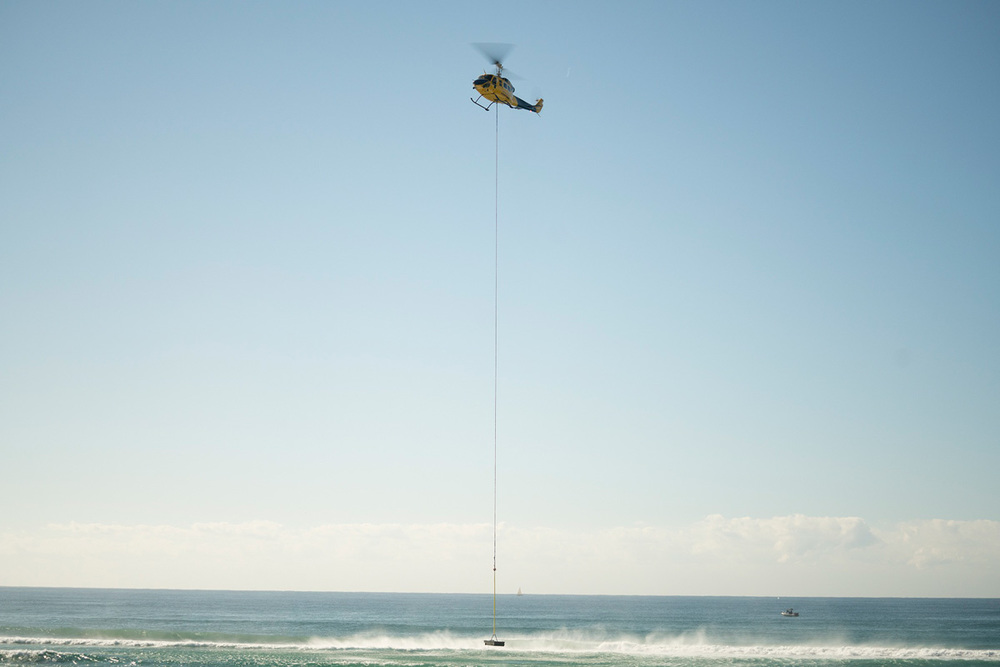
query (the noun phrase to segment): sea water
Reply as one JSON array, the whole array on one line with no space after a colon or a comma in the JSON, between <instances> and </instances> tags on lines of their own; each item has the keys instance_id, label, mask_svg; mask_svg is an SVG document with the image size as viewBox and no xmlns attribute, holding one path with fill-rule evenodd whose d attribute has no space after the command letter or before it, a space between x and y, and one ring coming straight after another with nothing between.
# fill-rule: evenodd
<instances>
[{"instance_id":1,"label":"sea water","mask_svg":"<svg viewBox=\"0 0 1000 667\"><path fill-rule=\"evenodd\" d=\"M497 597L497 635L507 646L493 648L482 644L493 632L493 601L490 595L265 592L0 588L0 665L44 663L102 666L309 667L365 665L445 666L468 665L632 665L636 666L801 665L1000 665L1000 599L923 599L583 596L535 595ZM779 613L790 606L800 612L800 617L783 617Z\"/></svg>"}]
</instances>

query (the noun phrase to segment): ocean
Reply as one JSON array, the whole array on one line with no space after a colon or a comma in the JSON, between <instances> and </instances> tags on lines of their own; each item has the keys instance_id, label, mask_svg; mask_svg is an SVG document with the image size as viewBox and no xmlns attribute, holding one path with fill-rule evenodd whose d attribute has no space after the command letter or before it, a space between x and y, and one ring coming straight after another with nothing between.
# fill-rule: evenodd
<instances>
[{"instance_id":1,"label":"ocean","mask_svg":"<svg viewBox=\"0 0 1000 667\"><path fill-rule=\"evenodd\" d=\"M286 667L367 666L447 667L473 665L699 666L748 665L926 666L1000 664L1000 599L924 599L502 595L497 600L497 635L507 646L492 648L482 643L492 635L493 609L491 595L0 588L0 665L59 664L126 667ZM783 618L779 612L792 606L801 615Z\"/></svg>"}]
</instances>

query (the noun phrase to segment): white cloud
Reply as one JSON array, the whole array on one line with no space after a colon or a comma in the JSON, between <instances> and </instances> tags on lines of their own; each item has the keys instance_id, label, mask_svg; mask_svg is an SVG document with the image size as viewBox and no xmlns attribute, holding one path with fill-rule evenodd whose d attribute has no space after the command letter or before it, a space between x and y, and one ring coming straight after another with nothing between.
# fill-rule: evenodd
<instances>
[{"instance_id":1,"label":"white cloud","mask_svg":"<svg viewBox=\"0 0 1000 667\"><path fill-rule=\"evenodd\" d=\"M878 539L862 519L855 517L811 517L796 515L764 519L746 518L729 519L713 514L691 529L695 542L692 548L694 553L715 555L737 553L767 559L771 554L779 562L819 558L855 549L862 549L878 543Z\"/></svg>"},{"instance_id":2,"label":"white cloud","mask_svg":"<svg viewBox=\"0 0 1000 667\"><path fill-rule=\"evenodd\" d=\"M714 515L687 527L671 528L640 525L586 530L501 525L499 539L500 591L523 586L532 592L649 594L981 596L1000 596L1000 521L911 521L877 529L858 517L814 517L730 518ZM293 528L272 522L258 521L242 523L200 523L187 526L156 525L54 524L32 530L0 532L0 585L100 586L198 588L475 592L491 591L492 526L485 524L333 524Z\"/></svg>"},{"instance_id":3,"label":"white cloud","mask_svg":"<svg viewBox=\"0 0 1000 667\"><path fill-rule=\"evenodd\" d=\"M953 566L976 566L993 564L995 568L1000 562L1000 522L987 520L967 521L941 520L902 523L886 532L885 538L888 543L899 549L907 564L919 569L929 569Z\"/></svg>"}]
</instances>

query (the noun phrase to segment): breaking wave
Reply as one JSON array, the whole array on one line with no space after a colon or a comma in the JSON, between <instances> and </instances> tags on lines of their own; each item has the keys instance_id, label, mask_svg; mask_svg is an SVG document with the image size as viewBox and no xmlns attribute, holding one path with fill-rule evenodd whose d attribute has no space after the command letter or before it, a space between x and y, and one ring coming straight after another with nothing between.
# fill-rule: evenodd
<instances>
[{"instance_id":1,"label":"breaking wave","mask_svg":"<svg viewBox=\"0 0 1000 667\"><path fill-rule=\"evenodd\" d=\"M730 645L713 643L700 632L669 636L662 635L602 637L573 631L504 637L507 653L547 655L553 657L609 654L622 656L720 660L845 661L856 660L889 661L969 661L1000 662L1000 649L971 649L940 647L859 645ZM0 637L0 664L68 663L80 665L96 660L80 649L94 648L143 649L172 648L208 649L227 649L235 651L291 651L324 652L357 651L446 652L492 651L483 646L483 638L442 631L410 635L369 632L336 638L315 638L292 641L244 641L206 640L198 638L153 639L93 637ZM129 660L122 660L120 664L129 665Z\"/></svg>"},{"instance_id":2,"label":"breaking wave","mask_svg":"<svg viewBox=\"0 0 1000 667\"><path fill-rule=\"evenodd\" d=\"M123 661L116 659L97 658L84 653L58 651L49 649L34 650L28 649L20 649L10 650L0 649L0 664L63 664L84 665L88 663L105 662L114 662L120 664L124 667L135 667L138 663L134 661Z\"/></svg>"}]
</instances>

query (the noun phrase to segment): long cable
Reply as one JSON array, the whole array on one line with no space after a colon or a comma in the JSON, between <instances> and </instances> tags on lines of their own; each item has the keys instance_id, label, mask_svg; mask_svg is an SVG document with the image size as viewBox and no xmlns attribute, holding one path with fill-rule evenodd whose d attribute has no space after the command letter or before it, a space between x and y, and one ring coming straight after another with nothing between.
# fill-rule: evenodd
<instances>
[{"instance_id":1,"label":"long cable","mask_svg":"<svg viewBox=\"0 0 1000 667\"><path fill-rule=\"evenodd\" d=\"M495 142L495 279L494 302L494 495L493 540L493 637L496 638L496 588L497 534L497 435L498 373L498 309L499 275L498 194L498 180L499 124L499 106L497 102L495 112L496 137Z\"/></svg>"}]
</instances>

